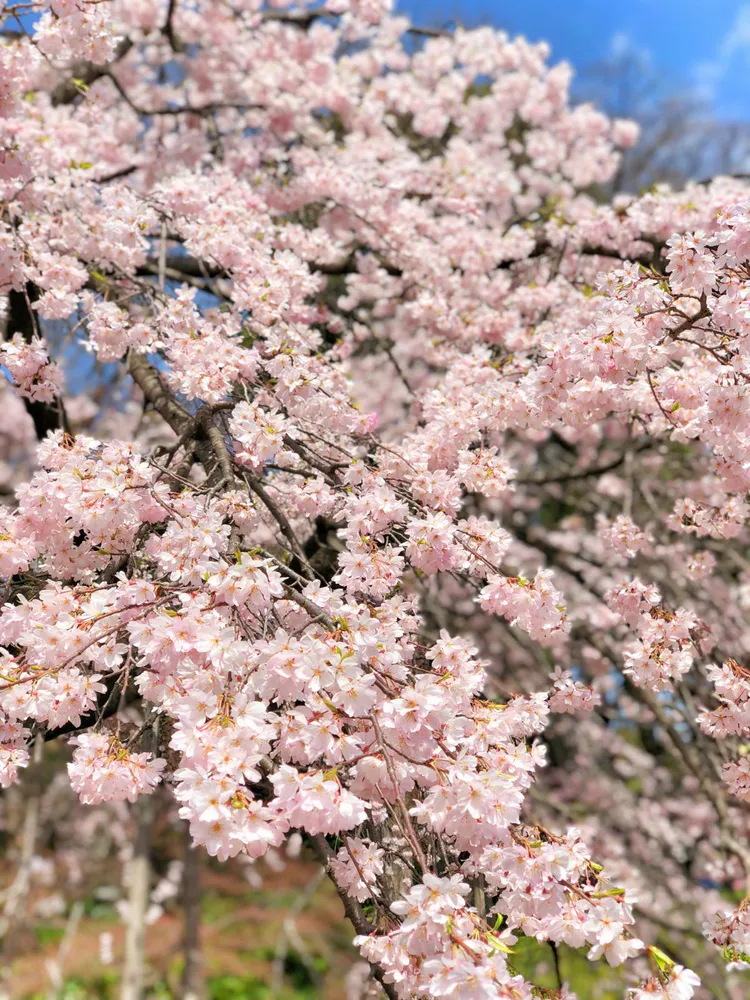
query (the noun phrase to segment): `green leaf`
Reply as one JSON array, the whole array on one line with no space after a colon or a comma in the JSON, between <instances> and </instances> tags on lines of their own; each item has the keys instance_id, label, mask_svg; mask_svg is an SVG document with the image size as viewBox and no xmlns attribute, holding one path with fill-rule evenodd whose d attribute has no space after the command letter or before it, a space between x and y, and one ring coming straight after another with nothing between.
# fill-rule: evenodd
<instances>
[{"instance_id":1,"label":"green leaf","mask_svg":"<svg viewBox=\"0 0 750 1000\"><path fill-rule=\"evenodd\" d=\"M487 933L487 942L496 950L500 951L506 954L513 954L513 950L493 933Z\"/></svg>"},{"instance_id":2,"label":"green leaf","mask_svg":"<svg viewBox=\"0 0 750 1000\"><path fill-rule=\"evenodd\" d=\"M675 961L673 960L660 949L655 946L651 946L648 950L659 968L663 973L675 965Z\"/></svg>"}]
</instances>

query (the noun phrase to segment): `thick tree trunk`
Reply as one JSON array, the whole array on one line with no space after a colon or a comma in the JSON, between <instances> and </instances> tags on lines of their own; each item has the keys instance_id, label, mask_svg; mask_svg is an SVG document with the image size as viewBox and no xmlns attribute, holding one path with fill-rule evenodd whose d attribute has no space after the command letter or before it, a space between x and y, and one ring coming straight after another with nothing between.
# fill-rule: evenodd
<instances>
[{"instance_id":1,"label":"thick tree trunk","mask_svg":"<svg viewBox=\"0 0 750 1000\"><path fill-rule=\"evenodd\" d=\"M26 905L33 857L36 849L42 793L40 774L44 743L42 737L37 737L34 743L31 760L31 766L26 773L23 788L25 803L18 839L18 860L15 876L4 894L2 909L0 913L0 955L7 937L22 916Z\"/></svg>"},{"instance_id":2,"label":"thick tree trunk","mask_svg":"<svg viewBox=\"0 0 750 1000\"><path fill-rule=\"evenodd\" d=\"M192 844L189 832L186 825L184 864L182 879L182 900L184 912L184 935L183 939L184 965L182 977L182 1000L204 1000L205 990L200 934L201 928L201 900L202 894L200 881L201 867L201 854Z\"/></svg>"},{"instance_id":3,"label":"thick tree trunk","mask_svg":"<svg viewBox=\"0 0 750 1000\"><path fill-rule=\"evenodd\" d=\"M134 808L137 826L133 857L131 861L124 962L120 1000L143 1000L145 975L145 941L146 919L149 906L151 883L151 830L155 814L155 795L142 795L137 801ZM154 719L151 734L151 749L156 752L158 745L158 719Z\"/></svg>"},{"instance_id":4,"label":"thick tree trunk","mask_svg":"<svg viewBox=\"0 0 750 1000\"><path fill-rule=\"evenodd\" d=\"M153 816L153 795L140 797L136 804L137 828L133 857L130 863L130 877L124 962L120 999L125 1000L143 1000L145 971L145 921L149 905L151 874L150 845Z\"/></svg>"}]
</instances>

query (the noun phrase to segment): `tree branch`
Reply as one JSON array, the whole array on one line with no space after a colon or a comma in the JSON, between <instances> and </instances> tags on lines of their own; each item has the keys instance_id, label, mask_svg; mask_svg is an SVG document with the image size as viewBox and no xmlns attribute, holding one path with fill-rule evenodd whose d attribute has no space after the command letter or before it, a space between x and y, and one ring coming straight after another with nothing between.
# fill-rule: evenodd
<instances>
[{"instance_id":1,"label":"tree branch","mask_svg":"<svg viewBox=\"0 0 750 1000\"><path fill-rule=\"evenodd\" d=\"M316 856L324 867L327 874L333 883L344 907L345 913L357 933L361 935L370 935L376 930L366 917L360 904L338 885L331 869L331 864L334 854L323 835L317 835L308 838L308 842ZM370 963L374 977L377 979L389 1000L399 1000L394 984L385 981L385 974L383 969L378 965Z\"/></svg>"},{"instance_id":2,"label":"tree branch","mask_svg":"<svg viewBox=\"0 0 750 1000\"><path fill-rule=\"evenodd\" d=\"M23 291L11 290L8 294L8 311L6 333L6 340L19 333L27 343L31 343L36 333L36 328L32 305L39 298L38 290L33 283L28 282ZM50 432L61 428L70 434L70 429L62 398L58 397L50 403L23 397L25 407L33 421L37 439L41 441Z\"/></svg>"}]
</instances>

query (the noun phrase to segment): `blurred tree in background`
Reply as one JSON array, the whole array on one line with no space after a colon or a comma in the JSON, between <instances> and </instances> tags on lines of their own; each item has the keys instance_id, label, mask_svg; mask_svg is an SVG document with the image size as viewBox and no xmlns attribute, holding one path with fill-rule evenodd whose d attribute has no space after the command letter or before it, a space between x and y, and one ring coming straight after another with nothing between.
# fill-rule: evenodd
<instances>
[{"instance_id":1,"label":"blurred tree in background","mask_svg":"<svg viewBox=\"0 0 750 1000\"><path fill-rule=\"evenodd\" d=\"M633 119L641 126L641 136L636 147L625 152L617 173L605 189L608 196L618 191L638 193L661 181L680 188L687 180L705 180L719 175L744 176L750 171L750 122L722 119L708 100L702 100L694 91L681 89L663 76L655 67L652 58L623 39L608 57L580 68L574 93L582 100L589 100L612 116Z\"/></svg>"}]
</instances>

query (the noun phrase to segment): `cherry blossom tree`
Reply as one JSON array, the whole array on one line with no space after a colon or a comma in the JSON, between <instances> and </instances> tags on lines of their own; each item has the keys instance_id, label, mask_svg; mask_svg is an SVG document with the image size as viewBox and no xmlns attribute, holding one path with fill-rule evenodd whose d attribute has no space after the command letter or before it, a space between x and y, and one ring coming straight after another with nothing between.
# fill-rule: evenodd
<instances>
[{"instance_id":1,"label":"cherry blossom tree","mask_svg":"<svg viewBox=\"0 0 750 1000\"><path fill-rule=\"evenodd\" d=\"M423 32L392 13L386 0L333 0L306 8L248 0L57 0L8 6L0 62L0 280L7 332L0 359L8 377L1 414L8 502L1 514L0 784L16 784L40 741L70 740L69 783L87 807L132 802L168 785L195 844L217 858L258 857L300 831L337 888L375 981L389 998L573 998L567 985L542 989L517 972L513 946L522 935L627 967L632 999L738 996L735 971L750 961L747 735L750 731L750 562L745 554L750 480L750 212L747 187L737 178L597 201L638 128L569 101L570 67L547 65L548 49L489 29ZM97 392L75 390L87 364Z\"/></svg>"}]
</instances>

